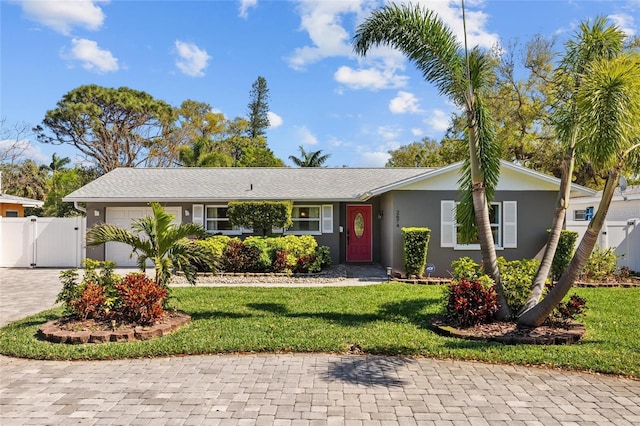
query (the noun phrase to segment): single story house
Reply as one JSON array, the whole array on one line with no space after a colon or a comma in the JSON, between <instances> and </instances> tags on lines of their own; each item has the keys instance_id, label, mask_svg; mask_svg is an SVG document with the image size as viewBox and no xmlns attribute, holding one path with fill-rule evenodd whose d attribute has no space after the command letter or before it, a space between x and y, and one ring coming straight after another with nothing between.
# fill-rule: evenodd
<instances>
[{"instance_id":1,"label":"single story house","mask_svg":"<svg viewBox=\"0 0 640 426\"><path fill-rule=\"evenodd\" d=\"M289 229L276 231L292 234L313 234L320 245L329 246L334 263L367 262L393 268L394 272L404 274L401 227L427 227L432 229L427 261L435 266L432 276L449 277L450 263L461 256L470 256L480 261L479 245L462 245L457 240L455 206L460 197L458 186L460 163L438 168L119 168L108 173L65 197L64 201L86 203L87 229L101 221L128 227L132 220L150 213L149 201L159 202L182 223L191 222L203 225L208 232L240 236L251 235L252 230L240 229L229 222L226 211L228 201L259 200L293 200L293 226ZM500 255L508 259L531 258L537 255L544 246L556 203L559 180L508 162L502 162L500 182L497 188L491 214L494 239ZM109 242L106 246L87 248L87 258L112 259L120 266L135 265L135 259L129 259L129 247ZM574 185L572 196L593 196L595 191Z\"/></svg>"},{"instance_id":2,"label":"single story house","mask_svg":"<svg viewBox=\"0 0 640 426\"><path fill-rule=\"evenodd\" d=\"M15 218L20 217L24 217L24 207L42 207L44 203L43 201L22 197L6 194L0 192L0 217L10 217Z\"/></svg>"}]
</instances>

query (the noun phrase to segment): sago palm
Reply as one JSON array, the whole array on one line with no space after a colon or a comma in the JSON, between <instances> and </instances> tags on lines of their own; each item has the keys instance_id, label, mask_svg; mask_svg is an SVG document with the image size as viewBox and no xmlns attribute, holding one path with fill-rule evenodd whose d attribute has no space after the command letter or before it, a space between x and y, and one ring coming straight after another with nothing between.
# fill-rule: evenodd
<instances>
[{"instance_id":1,"label":"sago palm","mask_svg":"<svg viewBox=\"0 0 640 426\"><path fill-rule=\"evenodd\" d=\"M131 255L137 254L137 265L144 273L147 260L153 262L155 269L155 278L156 282L165 286L169 283L173 269L182 270L189 283L195 284L196 271L191 261L197 258L200 260L198 251L186 238L196 236L203 236L205 232L201 225L190 223L178 225L174 225L174 216L165 212L164 208L158 203L150 203L154 215L134 220L131 227L132 231L110 224L100 224L93 227L87 232L87 246L95 246L109 242L117 242L129 245L132 249Z\"/></svg>"},{"instance_id":2,"label":"sago palm","mask_svg":"<svg viewBox=\"0 0 640 426\"><path fill-rule=\"evenodd\" d=\"M458 222L462 224L463 239L468 240L478 237L480 244L485 272L495 281L501 309L497 316L504 319L510 316L501 282L489 216L489 205L499 178L500 160L499 149L495 141L494 124L489 116L483 95L490 81L493 70L489 56L476 47L470 52L458 43L450 28L432 11L417 5L406 4L400 5L391 4L373 12L357 29L353 40L355 53L365 56L372 47L389 46L400 50L421 72L425 80L435 85L441 94L448 97L465 112L470 156L465 160L459 184L464 191L461 202L457 208Z\"/></svg>"},{"instance_id":3,"label":"sago palm","mask_svg":"<svg viewBox=\"0 0 640 426\"><path fill-rule=\"evenodd\" d=\"M581 75L582 83L576 94L576 109L579 113L578 118L578 126L577 149L589 158L599 170L608 170L608 176L598 208L585 233L569 265L557 283L545 298L539 303L519 317L519 323L529 326L538 326L543 322L568 292L585 265L595 245L603 225L622 170L626 167L640 171L640 52L635 51L613 59L600 59L589 64Z\"/></svg>"}]
</instances>

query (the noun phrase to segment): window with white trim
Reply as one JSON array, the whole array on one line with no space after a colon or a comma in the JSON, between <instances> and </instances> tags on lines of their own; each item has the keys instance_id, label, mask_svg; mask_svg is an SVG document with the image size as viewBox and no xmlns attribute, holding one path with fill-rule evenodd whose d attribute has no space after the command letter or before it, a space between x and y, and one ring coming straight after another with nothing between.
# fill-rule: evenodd
<instances>
[{"instance_id":1,"label":"window with white trim","mask_svg":"<svg viewBox=\"0 0 640 426\"><path fill-rule=\"evenodd\" d=\"M309 206L293 206L292 213L292 219L293 225L287 229L287 233L302 234L321 234L321 206L317 205L313 206Z\"/></svg>"},{"instance_id":2,"label":"window with white trim","mask_svg":"<svg viewBox=\"0 0 640 426\"><path fill-rule=\"evenodd\" d=\"M491 229L493 236L494 243L497 248L513 248L517 247L517 202L513 201L493 202L489 210L489 216ZM458 225L456 219L456 214L455 210L458 203L451 200L441 200L441 247L451 247L459 249L479 249L480 247L478 239L467 244L460 243L461 239Z\"/></svg>"},{"instance_id":3,"label":"window with white trim","mask_svg":"<svg viewBox=\"0 0 640 426\"><path fill-rule=\"evenodd\" d=\"M5 217L10 218L18 218L19 216L19 212L16 210L5 210Z\"/></svg>"},{"instance_id":4,"label":"window with white trim","mask_svg":"<svg viewBox=\"0 0 640 426\"><path fill-rule=\"evenodd\" d=\"M228 217L228 211L227 206L212 206L208 205L205 209L205 227L206 231L214 234L219 233L227 235L238 235L242 233L242 229L240 227L232 225Z\"/></svg>"},{"instance_id":5,"label":"window with white trim","mask_svg":"<svg viewBox=\"0 0 640 426\"><path fill-rule=\"evenodd\" d=\"M291 234L295 234L300 235L305 234L318 235L322 234L333 233L333 204L327 204L325 205L294 205L292 209L292 226L286 229L284 233Z\"/></svg>"}]
</instances>

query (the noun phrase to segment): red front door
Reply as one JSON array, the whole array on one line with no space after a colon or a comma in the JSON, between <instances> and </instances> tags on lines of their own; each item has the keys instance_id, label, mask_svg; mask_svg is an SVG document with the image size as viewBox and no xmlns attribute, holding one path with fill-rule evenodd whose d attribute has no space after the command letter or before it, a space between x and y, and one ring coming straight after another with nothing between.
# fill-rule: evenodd
<instances>
[{"instance_id":1,"label":"red front door","mask_svg":"<svg viewBox=\"0 0 640 426\"><path fill-rule=\"evenodd\" d=\"M372 205L347 205L347 249L346 258L347 262L372 262Z\"/></svg>"}]
</instances>

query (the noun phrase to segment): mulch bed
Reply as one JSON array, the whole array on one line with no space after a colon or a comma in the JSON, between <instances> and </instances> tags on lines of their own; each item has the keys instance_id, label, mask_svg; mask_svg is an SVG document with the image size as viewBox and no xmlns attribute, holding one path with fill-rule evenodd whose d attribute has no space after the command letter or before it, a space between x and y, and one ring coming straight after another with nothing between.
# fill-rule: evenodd
<instances>
[{"instance_id":1,"label":"mulch bed","mask_svg":"<svg viewBox=\"0 0 640 426\"><path fill-rule=\"evenodd\" d=\"M53 343L79 344L90 343L121 342L140 340L146 340L167 335L171 333L190 321L191 317L184 313L169 313L152 325L143 326L133 323L122 323L116 324L108 321L102 322L91 320L82 320L70 317L50 321L42 325L39 329L39 333L42 338Z\"/></svg>"},{"instance_id":2,"label":"mulch bed","mask_svg":"<svg viewBox=\"0 0 640 426\"><path fill-rule=\"evenodd\" d=\"M566 322L550 324L544 324L536 328L520 327L515 322L496 322L464 328L459 328L449 323L442 317L434 317L430 323L430 328L439 334L447 336L473 340L490 341L506 344L558 345L563 345L575 343L585 334L585 326L575 322Z\"/></svg>"}]
</instances>

